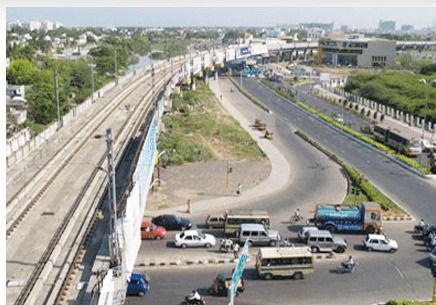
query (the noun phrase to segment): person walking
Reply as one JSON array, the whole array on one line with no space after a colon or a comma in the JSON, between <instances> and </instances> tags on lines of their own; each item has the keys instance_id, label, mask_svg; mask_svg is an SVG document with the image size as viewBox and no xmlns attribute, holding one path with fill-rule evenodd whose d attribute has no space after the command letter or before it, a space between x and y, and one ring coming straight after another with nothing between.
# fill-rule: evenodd
<instances>
[{"instance_id":1,"label":"person walking","mask_svg":"<svg viewBox=\"0 0 436 305\"><path fill-rule=\"evenodd\" d=\"M235 259L239 258L239 251L240 247L239 246L235 241L232 246L233 250L234 257Z\"/></svg>"},{"instance_id":2,"label":"person walking","mask_svg":"<svg viewBox=\"0 0 436 305\"><path fill-rule=\"evenodd\" d=\"M191 199L188 199L187 202L187 213L189 213L189 215L192 211L192 206Z\"/></svg>"},{"instance_id":3,"label":"person walking","mask_svg":"<svg viewBox=\"0 0 436 305\"><path fill-rule=\"evenodd\" d=\"M236 189L236 195L238 196L242 195L242 186L239 182Z\"/></svg>"}]
</instances>

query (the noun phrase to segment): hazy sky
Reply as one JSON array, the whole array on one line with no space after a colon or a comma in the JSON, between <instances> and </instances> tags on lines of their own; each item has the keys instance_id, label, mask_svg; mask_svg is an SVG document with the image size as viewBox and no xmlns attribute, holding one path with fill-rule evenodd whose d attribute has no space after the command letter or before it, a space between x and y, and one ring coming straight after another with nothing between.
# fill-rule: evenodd
<instances>
[{"instance_id":1,"label":"hazy sky","mask_svg":"<svg viewBox=\"0 0 436 305\"><path fill-rule=\"evenodd\" d=\"M384 7L374 8L328 8L314 7L308 8L298 7L292 8L288 7L284 8L271 7L267 8L256 8L252 7L244 8L236 7L226 8L222 7L216 8L188 8L184 7L174 8L77 8L20 8L6 8L7 22L11 22L18 19L22 22L33 20L47 20L63 22L67 26L273 26L279 24L284 24L304 22L334 22L336 28L344 24L354 27L367 28L376 28L380 19L397 21L397 29L402 24L411 24L418 28L429 26L436 22L436 8L388 8Z\"/></svg>"}]
</instances>

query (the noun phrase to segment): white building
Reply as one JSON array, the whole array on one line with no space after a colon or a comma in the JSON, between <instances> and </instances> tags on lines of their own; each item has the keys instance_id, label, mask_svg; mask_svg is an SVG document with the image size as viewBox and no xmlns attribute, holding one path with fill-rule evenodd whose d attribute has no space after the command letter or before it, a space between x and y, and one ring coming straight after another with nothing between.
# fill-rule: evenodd
<instances>
[{"instance_id":1,"label":"white building","mask_svg":"<svg viewBox=\"0 0 436 305\"><path fill-rule=\"evenodd\" d=\"M85 34L81 34L78 39L77 43L79 44L77 45L85 45L87 41L87 35Z\"/></svg>"},{"instance_id":2,"label":"white building","mask_svg":"<svg viewBox=\"0 0 436 305\"><path fill-rule=\"evenodd\" d=\"M53 22L49 21L43 21L41 24L41 30L48 31L50 31L54 29L54 25Z\"/></svg>"},{"instance_id":3,"label":"white building","mask_svg":"<svg viewBox=\"0 0 436 305\"><path fill-rule=\"evenodd\" d=\"M54 29L57 29L63 27L63 23L57 21L55 22L54 23Z\"/></svg>"},{"instance_id":4,"label":"white building","mask_svg":"<svg viewBox=\"0 0 436 305\"><path fill-rule=\"evenodd\" d=\"M319 40L319 39L324 37L326 33L327 32L323 29L319 28L311 28L307 30L307 38L310 40Z\"/></svg>"},{"instance_id":5,"label":"white building","mask_svg":"<svg viewBox=\"0 0 436 305\"><path fill-rule=\"evenodd\" d=\"M25 25L25 29L26 28L31 31L35 31L33 30L39 31L41 27L41 23L38 21L31 21Z\"/></svg>"},{"instance_id":6,"label":"white building","mask_svg":"<svg viewBox=\"0 0 436 305\"><path fill-rule=\"evenodd\" d=\"M283 32L280 28L276 28L278 29L269 30L266 32L266 36L269 37L276 38L280 38L284 36L284 30Z\"/></svg>"}]
</instances>

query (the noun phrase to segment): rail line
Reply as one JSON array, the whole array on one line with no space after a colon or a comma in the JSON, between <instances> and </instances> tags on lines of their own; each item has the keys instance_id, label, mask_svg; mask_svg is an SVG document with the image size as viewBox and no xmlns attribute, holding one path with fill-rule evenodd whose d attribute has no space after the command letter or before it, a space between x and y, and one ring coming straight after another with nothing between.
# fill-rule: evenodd
<instances>
[{"instance_id":1,"label":"rail line","mask_svg":"<svg viewBox=\"0 0 436 305\"><path fill-rule=\"evenodd\" d=\"M81 212L78 209L99 172L98 167L103 165L105 161L105 157L103 155L99 160L97 165L75 199L50 241L48 246L40 258L29 279L24 286L15 302L16 305L25 304L37 281L41 279L41 275L46 268L49 262L53 265L56 260L52 255L60 239L65 236L65 232L71 221L78 212ZM127 131L129 124L124 124L116 135L115 139L119 141L122 140L123 144L119 146L117 152L118 154L124 150L124 146L128 143L129 136L121 137L122 134L127 132L130 136L138 131L141 125L136 122L141 121L153 105L149 102L142 110L135 120L136 124ZM129 116L126 121L131 121L134 115L144 102L144 100L153 100L148 96L152 93L146 93L139 99L141 100ZM87 141L85 140L78 146L70 156L68 162L80 151ZM109 116L110 114L104 116L104 119L89 134L94 133ZM91 214L95 214L94 206L90 206L87 215ZM161 86L165 81L165 75L164 78L158 82L157 87ZM52 181L57 177L59 172L66 166L62 166L54 177ZM82 239L79 243L80 244L84 243ZM133 93L129 92L128 97ZM84 231L88 231L87 227ZM122 104L121 102L116 105ZM103 184L104 180L100 183ZM125 101L127 97L123 99Z\"/></svg>"},{"instance_id":2,"label":"rail line","mask_svg":"<svg viewBox=\"0 0 436 305\"><path fill-rule=\"evenodd\" d=\"M54 171L43 185L38 188L38 189L28 202L29 203L23 205L21 201L18 215L12 215L15 211L12 210L7 217L7 223L6 240L10 237L13 232L24 219L39 200L47 191L59 174L71 160L90 140L92 135L120 105L128 99L135 92L144 85L141 81L149 79L151 75L145 77L138 80L139 84L135 85L133 88L129 88L127 94L120 99L113 99L117 102L105 106L111 108L106 108L104 112L99 113L98 117L91 118L81 130L82 131L87 134L83 135L73 135L62 148L57 151L53 159L46 163L53 163L57 162L56 157L63 158L59 162L58 168ZM22 190L30 183L34 184L37 176L43 171L41 170L25 183L21 189ZM73 145L73 141L78 138L84 139L74 148L70 149L69 145ZM59 156L62 151L68 151L68 156ZM156 73L160 73L166 69L161 67ZM96 126L89 131L85 130L90 126ZM19 196L17 192L13 197ZM11 203L12 199L8 202Z\"/></svg>"}]
</instances>

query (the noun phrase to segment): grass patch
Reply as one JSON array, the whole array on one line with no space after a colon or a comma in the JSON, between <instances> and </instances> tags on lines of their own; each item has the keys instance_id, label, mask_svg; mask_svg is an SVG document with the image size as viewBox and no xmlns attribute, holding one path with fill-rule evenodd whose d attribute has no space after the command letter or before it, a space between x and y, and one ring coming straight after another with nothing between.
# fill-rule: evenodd
<instances>
[{"instance_id":1,"label":"grass patch","mask_svg":"<svg viewBox=\"0 0 436 305\"><path fill-rule=\"evenodd\" d=\"M283 88L276 88L266 80L262 80L262 83L282 96L287 99L309 112L314 114L322 119L356 138L388 154L398 160L406 164L420 172L421 174L426 175L430 174L430 170L422 165L416 160L403 155L399 154L385 145L355 130L348 126L342 124L338 122L334 119L327 115L313 108L306 104L295 99L294 96Z\"/></svg>"},{"instance_id":2,"label":"grass patch","mask_svg":"<svg viewBox=\"0 0 436 305\"><path fill-rule=\"evenodd\" d=\"M436 305L436 303L435 301L431 301L427 302L426 301L422 302L418 301L402 300L390 300L384 305Z\"/></svg>"},{"instance_id":3,"label":"grass patch","mask_svg":"<svg viewBox=\"0 0 436 305\"><path fill-rule=\"evenodd\" d=\"M178 95L171 95L172 105L172 113L163 117L163 121L165 125L165 130L161 135L158 142L159 150L166 150L166 154L162 156L162 160L163 164L172 165L180 165L187 162L206 161L215 159L222 154L227 158L253 160L261 159L264 155L256 143L245 130L243 130L237 121L223 111L213 93L203 82L197 82L197 87L195 91L182 90L182 97Z\"/></svg>"}]
</instances>

